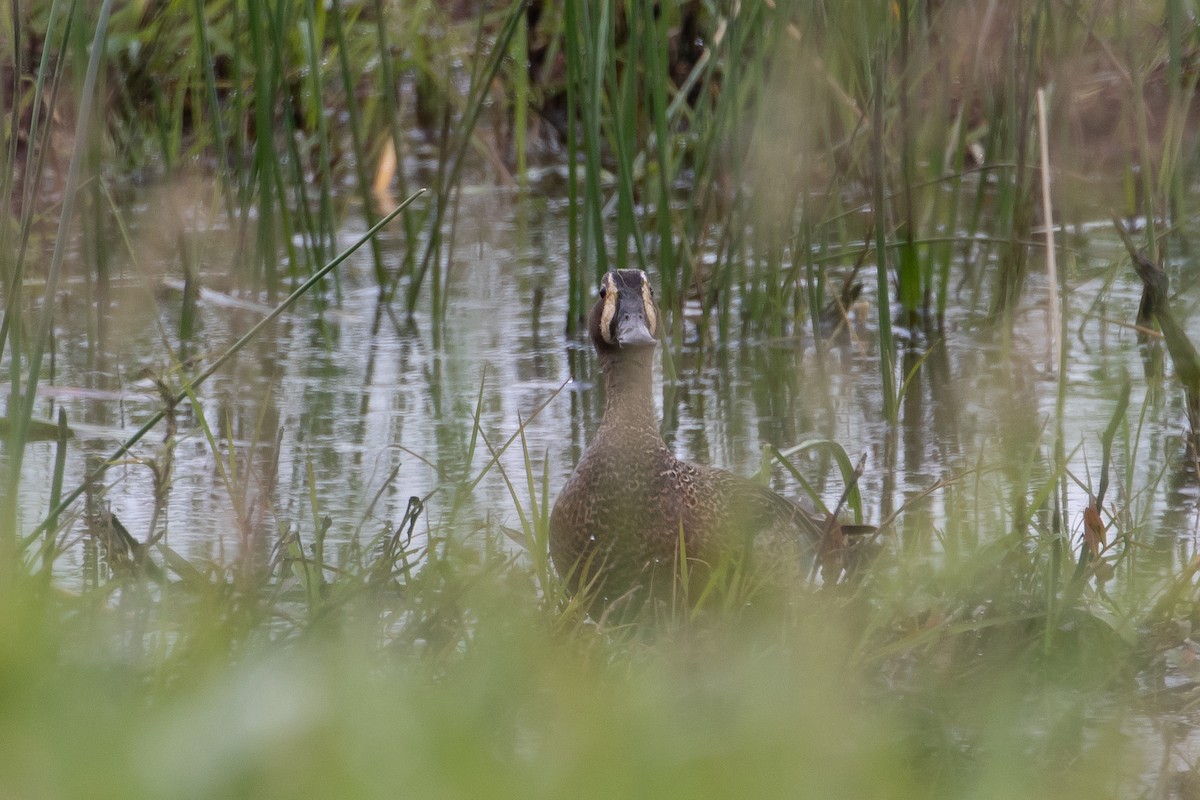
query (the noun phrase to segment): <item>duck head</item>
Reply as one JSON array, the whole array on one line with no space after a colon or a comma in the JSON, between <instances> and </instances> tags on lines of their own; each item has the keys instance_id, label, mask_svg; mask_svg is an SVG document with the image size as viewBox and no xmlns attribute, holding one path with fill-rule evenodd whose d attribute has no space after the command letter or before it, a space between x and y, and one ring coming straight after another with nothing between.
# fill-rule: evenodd
<instances>
[{"instance_id":1,"label":"duck head","mask_svg":"<svg viewBox=\"0 0 1200 800\"><path fill-rule=\"evenodd\" d=\"M598 298L589 315L589 329L594 346L602 357L628 353L628 351L644 351L651 354L659 336L659 314L648 278L641 269L625 269L607 272L602 278Z\"/></svg>"}]
</instances>

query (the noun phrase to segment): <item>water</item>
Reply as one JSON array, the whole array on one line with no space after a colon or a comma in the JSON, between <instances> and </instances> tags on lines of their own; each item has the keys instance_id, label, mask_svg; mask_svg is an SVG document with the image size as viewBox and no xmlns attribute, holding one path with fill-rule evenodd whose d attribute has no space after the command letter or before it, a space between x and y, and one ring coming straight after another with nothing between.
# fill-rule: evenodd
<instances>
[{"instance_id":1,"label":"water","mask_svg":"<svg viewBox=\"0 0 1200 800\"><path fill-rule=\"evenodd\" d=\"M598 423L602 408L589 344L565 337L567 233L564 202L535 189L525 198L512 189L477 186L463 192L455 242L447 264L447 313L440 323L421 312L411 322L380 308L366 249L341 267L338 288L325 291L332 308L321 314L307 297L202 388L198 397L218 447L214 451L191 410L180 408L180 434L165 509L165 541L188 558L228 563L242 547L268 548L283 531L297 531L306 543L327 515L333 544L373 534L400 520L412 495L428 499L418 536L448 522L455 486L474 479L521 426L538 481L546 463L552 492L562 485ZM1049 482L1058 382L1044 317L1045 286L1037 259L1012 331L988 330L970 309L953 310L943 334L916 334L896 373L906 384L897 428L885 424L873 330L873 280L866 281L856 334L819 357L810 336L700 343L688 323L676 379L660 394L667 438L680 456L748 474L759 468L764 442L782 448L815 434L838 442L854 461L867 456L860 485L869 522L897 516L900 536L934 555L981 518L996 518L979 529L1005 531L1017 500ZM1107 504L1147 523L1153 556L1137 563L1162 575L1196 552L1197 492L1182 470L1183 394L1174 383L1147 384L1132 322L1141 290L1131 268L1111 273L1120 253L1117 241L1094 234L1069 266L1067 382L1062 434L1070 477L1067 504L1076 543L1089 492L1099 484L1100 437L1113 411L1123 375L1132 382L1128 433L1119 434ZM36 415L51 419L62 406L75 429L66 479L68 489L84 480L85 456L105 457L157 407L158 394L147 374L165 374L172 362L163 341L174 341L180 297L166 287L179 272L151 198L129 210L135 254L115 283L101 348L89 326L85 286L77 281L60 296L54 380L43 387ZM206 271L195 350L217 355L271 309L267 298L223 289L228 236L194 230ZM163 462L162 433L153 433L109 473L104 501L137 539L149 539L156 491L151 461ZM469 494L457 493L456 530L519 524L505 474L528 506L525 462L518 440ZM34 443L26 456L21 509L27 530L40 521L48 505L54 446ZM797 464L833 506L843 491L836 471L823 459L800 457ZM78 524L65 541L57 573L70 582L83 566ZM402 230L397 223L382 237L386 251L399 260ZM351 213L342 234L342 247L362 233L362 221ZM776 489L796 495L799 488L777 466ZM482 435L471 451L477 407ZM959 293L965 307L972 296L966 285Z\"/></svg>"}]
</instances>

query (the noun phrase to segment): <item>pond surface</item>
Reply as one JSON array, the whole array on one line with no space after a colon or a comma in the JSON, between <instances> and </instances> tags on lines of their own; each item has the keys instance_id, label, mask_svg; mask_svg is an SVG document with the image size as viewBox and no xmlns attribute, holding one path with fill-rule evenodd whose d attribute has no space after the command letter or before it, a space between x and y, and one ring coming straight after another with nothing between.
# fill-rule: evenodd
<instances>
[{"instance_id":1,"label":"pond surface","mask_svg":"<svg viewBox=\"0 0 1200 800\"><path fill-rule=\"evenodd\" d=\"M297 531L306 543L326 515L335 546L399 523L413 495L427 499L418 537L452 522L464 536L484 526L520 526L505 474L528 507L525 461L519 439L468 493L454 488L474 479L522 426L539 493L544 466L552 496L557 493L598 423L603 405L589 343L565 336L567 237L566 201L545 191L475 186L463 191L447 272L445 320L421 312L410 322L381 308L367 249L345 263L325 293L326 311L306 297L198 392L203 413L217 441L222 470L192 410L180 409L178 446L164 509L165 542L188 558L228 563L242 546L269 549L281 531ZM985 326L977 286L990 286L991 261L963 265L959 300L942 333L916 333L898 360L898 379L907 377L898 427L885 424L874 325L874 273L863 272L865 289L854 336L819 353L808 331L771 341L737 334L729 341L700 342L694 320L683 320L684 346L660 398L666 437L679 456L750 474L759 468L764 443L783 448L816 435L839 443L854 461L866 455L860 486L868 522L897 516L901 539L934 555L977 530L1011 531L1013 512L1050 480L1059 385L1045 322L1046 284L1037 254L1011 331ZM1100 483L1101 440L1127 375L1132 388L1126 428L1118 435L1107 505L1146 531L1139 569L1164 573L1196 552L1197 494L1183 467L1181 438L1187 424L1177 383L1147 382L1133 321L1141 289L1115 238L1100 224L1071 236L1063 261L1068 287L1066 376L1062 437L1070 479L1067 497L1073 540L1078 543L1088 492ZM159 404L151 374L179 383L166 343L178 341L178 255L162 244L161 198L153 190L126 211L135 255L119 271L99 342L82 281L60 296L53 381L44 385L36 416L51 419L63 407L76 432L65 478L68 489L84 480L86 456L107 457ZM222 290L230 239L199 206L190 217L204 278L194 350L212 358L271 310L265 296ZM103 501L139 541L150 537L156 484L148 460L163 461L162 432L154 432L110 472ZM26 530L41 520L48 505L54 445L38 442L26 454L22 510ZM803 453L794 461L832 507L843 493L840 477L826 460ZM56 569L66 581L78 580L84 557L79 523L71 529ZM349 212L339 245L351 243L365 229L360 213ZM397 263L405 245L395 223L380 240ZM776 465L775 488L796 497L800 487ZM1200 313L1191 313L1191 329L1200 337Z\"/></svg>"}]
</instances>

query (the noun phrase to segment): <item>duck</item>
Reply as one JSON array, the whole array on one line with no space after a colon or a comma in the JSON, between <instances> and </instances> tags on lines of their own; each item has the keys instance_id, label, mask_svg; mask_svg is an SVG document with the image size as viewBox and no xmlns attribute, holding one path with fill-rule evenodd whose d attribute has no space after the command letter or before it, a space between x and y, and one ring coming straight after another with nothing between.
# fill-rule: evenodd
<instances>
[{"instance_id":1,"label":"duck","mask_svg":"<svg viewBox=\"0 0 1200 800\"><path fill-rule=\"evenodd\" d=\"M661 437L654 399L653 363L663 324L650 281L641 269L617 269L603 274L596 302L588 314L588 328L603 376L605 404L602 421L555 502L549 520L549 554L570 593L588 592L593 607L610 608L618 603L636 609L652 598L667 598L686 578L713 574L713 567L732 558L741 568L759 569L798 564L799 569L786 571L795 578L824 553L832 557L844 545L846 534L873 531L869 526L841 526L835 518L822 516L758 483L725 470L678 459Z\"/></svg>"}]
</instances>

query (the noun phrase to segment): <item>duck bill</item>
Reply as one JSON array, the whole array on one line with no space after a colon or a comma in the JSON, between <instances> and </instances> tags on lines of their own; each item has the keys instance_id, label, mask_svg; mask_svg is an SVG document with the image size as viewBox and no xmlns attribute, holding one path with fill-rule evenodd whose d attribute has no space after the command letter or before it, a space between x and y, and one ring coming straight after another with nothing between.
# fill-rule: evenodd
<instances>
[{"instance_id":1,"label":"duck bill","mask_svg":"<svg viewBox=\"0 0 1200 800\"><path fill-rule=\"evenodd\" d=\"M617 340L621 347L638 346L654 346L656 341L647 326L644 316L640 315L632 315L623 319L618 323L617 332Z\"/></svg>"}]
</instances>

